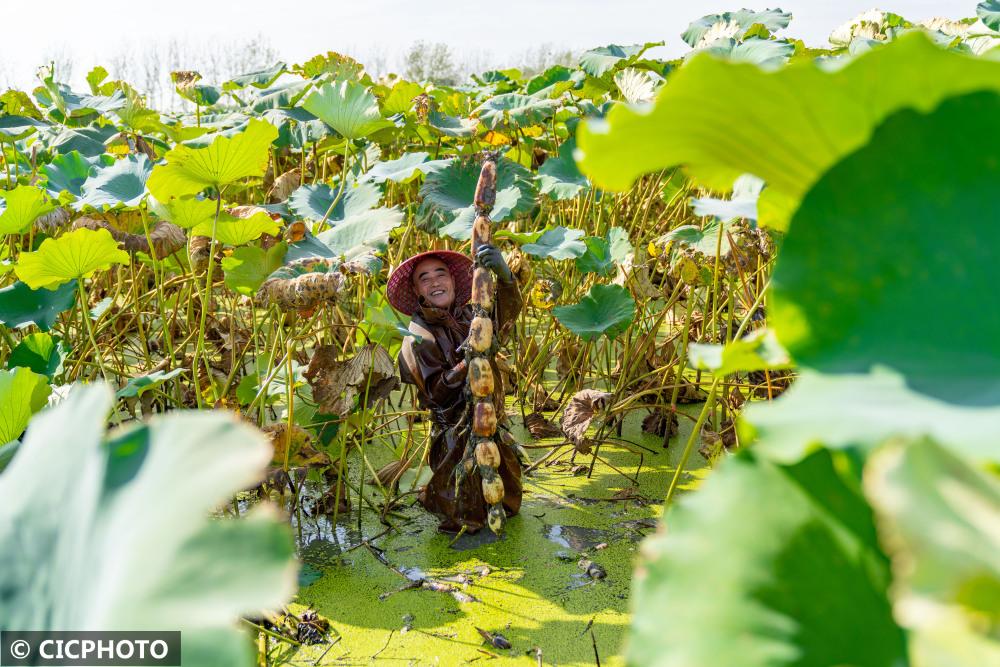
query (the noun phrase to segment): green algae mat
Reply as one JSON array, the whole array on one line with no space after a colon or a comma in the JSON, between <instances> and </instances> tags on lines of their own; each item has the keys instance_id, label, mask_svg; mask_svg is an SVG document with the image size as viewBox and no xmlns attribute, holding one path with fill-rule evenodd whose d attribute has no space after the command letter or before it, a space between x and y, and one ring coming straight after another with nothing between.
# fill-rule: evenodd
<instances>
[{"instance_id":1,"label":"green algae mat","mask_svg":"<svg viewBox=\"0 0 1000 667\"><path fill-rule=\"evenodd\" d=\"M295 521L303 567L300 592L288 609L299 616L311 609L330 622L329 642L298 647L271 639L269 665L340 665L380 663L461 665L489 661L493 664L594 665L621 665L624 636L628 625L631 575L642 538L656 530L662 499L681 449L676 436L664 451L660 437L643 433L639 427L643 410L626 420L623 436L639 454L605 444L589 478L587 474L593 456L577 454L574 462L567 456L550 466L542 464L525 478L524 504L500 540L486 530L457 538L436 532L437 520L417 505L408 502L392 520L397 529L388 531L366 507L359 532L356 507L334 524L328 514L312 518L300 515ZM696 453L683 476L682 489L695 486L707 470L705 461ZM515 416L515 435L527 445L558 444L559 440L532 441ZM693 420L683 418L679 440L683 444ZM550 450L544 448L528 450L535 461ZM480 631L501 637L490 643ZM350 465L353 474L360 462L358 456ZM511 648L497 648L505 638Z\"/></svg>"}]
</instances>

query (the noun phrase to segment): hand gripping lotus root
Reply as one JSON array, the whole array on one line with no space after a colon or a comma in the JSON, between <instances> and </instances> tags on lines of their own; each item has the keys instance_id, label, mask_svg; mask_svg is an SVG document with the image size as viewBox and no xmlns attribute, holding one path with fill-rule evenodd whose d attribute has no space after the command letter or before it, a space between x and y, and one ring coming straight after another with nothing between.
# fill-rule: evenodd
<instances>
[{"instance_id":1,"label":"hand gripping lotus root","mask_svg":"<svg viewBox=\"0 0 1000 667\"><path fill-rule=\"evenodd\" d=\"M489 268L477 265L474 269L471 300L474 314L465 348L468 371L467 378L471 420L471 434L460 470L478 469L482 482L483 497L488 506L488 526L494 533L499 534L503 531L506 515L503 507L504 485L498 473L500 457L497 441L497 416L493 401L494 381L491 359L495 352L493 321L491 317L495 286L493 274ZM477 215L473 225L471 247L473 258L482 245L490 243L492 228L490 213L495 203L496 193L496 158L488 155L483 163L474 196L474 203Z\"/></svg>"}]
</instances>

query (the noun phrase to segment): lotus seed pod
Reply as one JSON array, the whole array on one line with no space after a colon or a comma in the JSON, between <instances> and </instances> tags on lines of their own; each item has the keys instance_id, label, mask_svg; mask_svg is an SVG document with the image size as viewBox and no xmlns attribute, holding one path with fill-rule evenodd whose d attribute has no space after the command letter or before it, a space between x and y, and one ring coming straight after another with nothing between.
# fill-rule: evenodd
<instances>
[{"instance_id":1,"label":"lotus seed pod","mask_svg":"<svg viewBox=\"0 0 1000 667\"><path fill-rule=\"evenodd\" d=\"M475 435L482 437L490 437L496 432L497 419L494 404L490 401L486 401L480 400L475 404L472 423L472 430Z\"/></svg>"},{"instance_id":2,"label":"lotus seed pod","mask_svg":"<svg viewBox=\"0 0 1000 667\"><path fill-rule=\"evenodd\" d=\"M475 454L477 463L481 466L485 466L494 469L498 468L500 464L500 454L497 446L493 441L487 440L483 440L478 443Z\"/></svg>"},{"instance_id":3,"label":"lotus seed pod","mask_svg":"<svg viewBox=\"0 0 1000 667\"><path fill-rule=\"evenodd\" d=\"M492 160L487 160L483 164L475 192L474 199L475 206L481 210L490 211L495 204L496 194L496 165Z\"/></svg>"},{"instance_id":4,"label":"lotus seed pod","mask_svg":"<svg viewBox=\"0 0 1000 667\"><path fill-rule=\"evenodd\" d=\"M504 495L504 486L501 478L498 476L491 480L483 480L482 483L483 496L487 504L492 505L502 502Z\"/></svg>"},{"instance_id":5,"label":"lotus seed pod","mask_svg":"<svg viewBox=\"0 0 1000 667\"><path fill-rule=\"evenodd\" d=\"M491 237L491 224L489 218L485 216L478 216L475 220L472 229L472 253L475 254L482 245L490 243Z\"/></svg>"},{"instance_id":6,"label":"lotus seed pod","mask_svg":"<svg viewBox=\"0 0 1000 667\"><path fill-rule=\"evenodd\" d=\"M490 507L488 515L488 524L491 531L495 534L499 535L503 530L506 518L506 514L501 504L497 504Z\"/></svg>"},{"instance_id":7,"label":"lotus seed pod","mask_svg":"<svg viewBox=\"0 0 1000 667\"><path fill-rule=\"evenodd\" d=\"M487 311L491 310L493 304L494 282L493 272L483 267L477 267L474 271L472 286L471 302L480 305L483 309Z\"/></svg>"},{"instance_id":8,"label":"lotus seed pod","mask_svg":"<svg viewBox=\"0 0 1000 667\"><path fill-rule=\"evenodd\" d=\"M489 317L475 316L470 325L470 331L468 341L468 346L472 351L484 354L490 350L493 339L493 325L492 321Z\"/></svg>"},{"instance_id":9,"label":"lotus seed pod","mask_svg":"<svg viewBox=\"0 0 1000 667\"><path fill-rule=\"evenodd\" d=\"M469 386L474 396L479 397L484 397L491 396L494 391L494 379L491 366L488 360L483 357L474 357L469 362Z\"/></svg>"}]
</instances>

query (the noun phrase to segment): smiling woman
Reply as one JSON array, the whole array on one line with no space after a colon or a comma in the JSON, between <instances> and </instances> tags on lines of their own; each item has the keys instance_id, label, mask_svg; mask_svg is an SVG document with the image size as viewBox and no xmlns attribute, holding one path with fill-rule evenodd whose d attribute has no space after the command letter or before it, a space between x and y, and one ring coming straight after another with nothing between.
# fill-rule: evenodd
<instances>
[{"instance_id":1,"label":"smiling woman","mask_svg":"<svg viewBox=\"0 0 1000 667\"><path fill-rule=\"evenodd\" d=\"M429 460L434 475L419 497L421 505L442 519L439 529L445 532L477 531L487 524L488 507L478 472L456 476L468 444L469 431L461 428L466 412L465 387L469 370L463 351L475 314L469 302L472 294L473 259L453 251L432 251L413 256L395 269L389 279L387 293L390 303L398 310L412 317L409 336L403 342L399 356L401 381L416 385L421 406L431 411L432 443ZM522 305L519 289L499 250L489 243L478 247L475 257L478 264L498 276L494 316L499 337L511 327ZM507 514L514 515L519 511L521 502L521 466L508 442L496 442L499 460L498 473L503 485L502 504ZM504 416L504 391L499 370L492 367L492 406L496 415ZM473 366L473 382L477 376L477 367Z\"/></svg>"}]
</instances>

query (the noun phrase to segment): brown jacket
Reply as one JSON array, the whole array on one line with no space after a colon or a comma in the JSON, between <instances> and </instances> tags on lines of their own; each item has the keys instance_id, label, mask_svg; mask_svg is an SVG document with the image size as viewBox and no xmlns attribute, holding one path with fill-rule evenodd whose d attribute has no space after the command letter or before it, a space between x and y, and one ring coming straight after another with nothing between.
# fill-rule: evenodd
<instances>
[{"instance_id":1,"label":"brown jacket","mask_svg":"<svg viewBox=\"0 0 1000 667\"><path fill-rule=\"evenodd\" d=\"M464 354L458 349L467 338L473 314L472 306L466 305L450 312L421 304L421 310L413 316L410 326L411 335L404 340L399 356L400 380L416 385L421 406L430 411L432 426L430 465L433 471L432 479L418 498L425 508L442 518L441 530L453 532L465 525L468 531L474 532L486 524L487 507L482 495L480 475L476 471L466 476L456 492L455 469L461 461L468 439L468 430L461 422L467 405ZM517 514L521 501L521 469L516 455L510 445L510 437L501 427L498 431L497 443L501 456L500 476L505 488L504 505L509 514ZM498 280L494 316L496 340L501 341L510 330L523 304L517 283L505 284ZM505 422L503 381L495 364L493 368L495 383L494 397L499 423Z\"/></svg>"}]
</instances>

